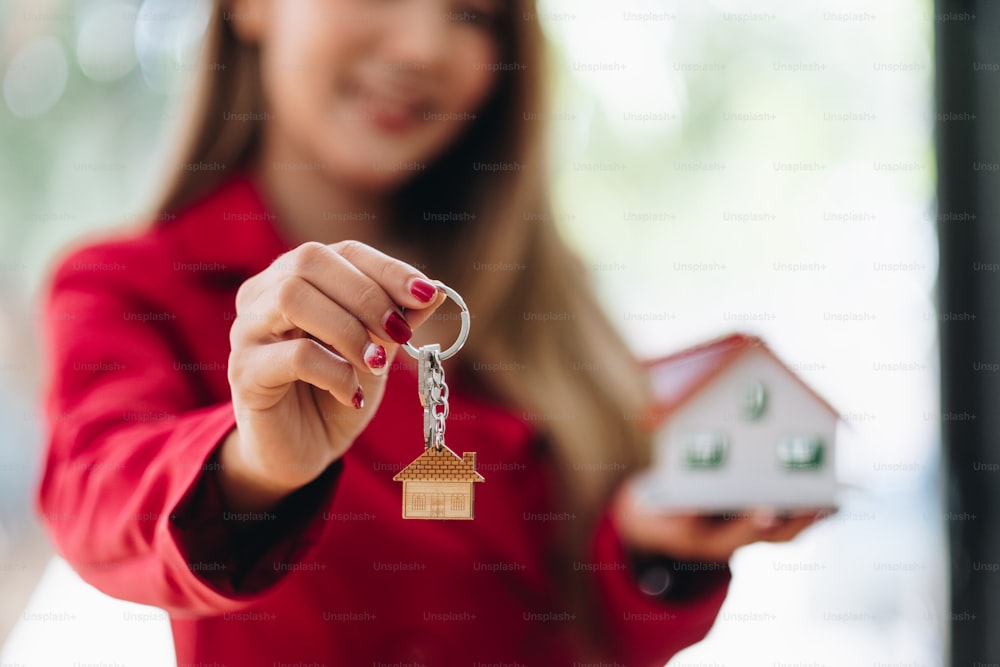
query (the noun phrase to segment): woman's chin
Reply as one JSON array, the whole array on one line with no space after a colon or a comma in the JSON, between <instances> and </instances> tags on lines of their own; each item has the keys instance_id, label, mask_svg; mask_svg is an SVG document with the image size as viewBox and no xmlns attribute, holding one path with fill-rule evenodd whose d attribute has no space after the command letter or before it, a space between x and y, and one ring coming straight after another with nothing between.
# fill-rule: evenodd
<instances>
[{"instance_id":1,"label":"woman's chin","mask_svg":"<svg viewBox=\"0 0 1000 667\"><path fill-rule=\"evenodd\" d=\"M425 170L429 166L426 161L415 160L408 157L373 157L363 162L355 164L343 174L353 187L372 193L389 195Z\"/></svg>"}]
</instances>

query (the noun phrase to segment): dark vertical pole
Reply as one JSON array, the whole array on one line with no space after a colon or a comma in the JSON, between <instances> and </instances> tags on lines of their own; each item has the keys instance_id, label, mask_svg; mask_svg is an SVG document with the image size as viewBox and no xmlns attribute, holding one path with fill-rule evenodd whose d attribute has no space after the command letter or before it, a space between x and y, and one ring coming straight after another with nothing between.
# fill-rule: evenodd
<instances>
[{"instance_id":1,"label":"dark vertical pole","mask_svg":"<svg viewBox=\"0 0 1000 667\"><path fill-rule=\"evenodd\" d=\"M938 191L938 229L940 245L940 266L938 282L941 354L942 435L947 497L946 513L951 555L951 665L972 666L1000 663L1000 475L1000 235L1000 6L994 0L936 0L935 6Z\"/></svg>"}]
</instances>

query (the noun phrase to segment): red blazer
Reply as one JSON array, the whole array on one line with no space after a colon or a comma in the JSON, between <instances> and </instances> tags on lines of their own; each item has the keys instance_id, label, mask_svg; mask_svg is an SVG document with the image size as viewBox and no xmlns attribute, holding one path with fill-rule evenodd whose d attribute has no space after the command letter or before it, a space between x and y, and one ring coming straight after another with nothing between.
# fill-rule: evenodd
<instances>
[{"instance_id":1,"label":"red blazer","mask_svg":"<svg viewBox=\"0 0 1000 667\"><path fill-rule=\"evenodd\" d=\"M45 312L50 380L46 403L50 440L36 503L57 549L85 580L112 596L160 607L169 611L179 664L376 666L570 665L581 660L573 630L579 622L556 590L547 568L554 525L573 518L560 513L554 497L550 456L528 422L515 413L483 398L467 375L450 374L449 446L458 452L475 451L485 483L476 485L474 521L420 521L401 518L401 485L391 477L422 451L422 415L409 356L398 355L379 412L345 457L266 516L243 518L224 509L216 482L218 444L235 425L226 370L236 289L287 249L250 179L239 175L182 214L137 233L80 248L61 261L53 278ZM558 564L592 573L603 608L599 612L618 664L658 666L707 633L726 594L729 576L725 570L691 600L674 604L645 596L637 587L611 523L604 516L594 533L590 561Z\"/></svg>"}]
</instances>

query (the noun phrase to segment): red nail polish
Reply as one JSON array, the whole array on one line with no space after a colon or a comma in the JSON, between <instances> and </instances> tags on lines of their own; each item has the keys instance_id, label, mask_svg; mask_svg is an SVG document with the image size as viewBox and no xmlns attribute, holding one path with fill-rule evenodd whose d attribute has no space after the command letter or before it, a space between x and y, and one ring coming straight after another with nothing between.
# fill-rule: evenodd
<instances>
[{"instance_id":1,"label":"red nail polish","mask_svg":"<svg viewBox=\"0 0 1000 667\"><path fill-rule=\"evenodd\" d=\"M397 311L391 311L384 324L384 328L392 340L399 344L403 344L409 341L412 336L412 330L403 317Z\"/></svg>"},{"instance_id":2,"label":"red nail polish","mask_svg":"<svg viewBox=\"0 0 1000 667\"><path fill-rule=\"evenodd\" d=\"M429 282L419 278L415 278L410 285L410 293L421 301L425 303L429 302L433 299L437 292L437 287Z\"/></svg>"},{"instance_id":3,"label":"red nail polish","mask_svg":"<svg viewBox=\"0 0 1000 667\"><path fill-rule=\"evenodd\" d=\"M386 352L383 346L370 342L366 347L363 357L366 364L371 370L379 370L385 367L387 360Z\"/></svg>"},{"instance_id":4,"label":"red nail polish","mask_svg":"<svg viewBox=\"0 0 1000 667\"><path fill-rule=\"evenodd\" d=\"M358 387L352 398L352 404L355 409L361 409L364 405L364 396L362 388Z\"/></svg>"}]
</instances>

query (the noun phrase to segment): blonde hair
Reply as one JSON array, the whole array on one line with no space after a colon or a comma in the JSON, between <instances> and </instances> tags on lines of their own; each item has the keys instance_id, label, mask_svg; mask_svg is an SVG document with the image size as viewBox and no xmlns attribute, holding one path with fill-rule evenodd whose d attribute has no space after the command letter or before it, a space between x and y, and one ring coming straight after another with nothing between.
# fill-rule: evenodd
<instances>
[{"instance_id":1,"label":"blonde hair","mask_svg":"<svg viewBox=\"0 0 1000 667\"><path fill-rule=\"evenodd\" d=\"M636 417L646 404L649 392L642 370L601 308L582 265L560 237L546 193L546 129L545 76L544 38L534 16L534 0L513 0L496 28L501 47L501 62L522 65L499 73L498 87L465 135L429 168L404 186L397 197L409 223L394 230L416 244L434 244L435 251L424 255L439 259L427 272L459 289L476 314L474 332L460 356L469 368L515 368L519 371L479 371L483 385L536 426L556 460L564 509L576 515L566 535L564 556L584 560L594 521L621 479L647 464L650 444ZM262 114L264 104L256 49L241 42L227 23L219 0L209 24L184 137L156 213L169 213L208 193L253 157L261 132L261 124L225 122L223 112ZM476 222L413 224L428 210L476 212ZM196 174L180 167L197 161L224 164L223 171ZM499 165L483 171L470 165ZM565 567L567 583L574 568Z\"/></svg>"}]
</instances>

